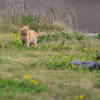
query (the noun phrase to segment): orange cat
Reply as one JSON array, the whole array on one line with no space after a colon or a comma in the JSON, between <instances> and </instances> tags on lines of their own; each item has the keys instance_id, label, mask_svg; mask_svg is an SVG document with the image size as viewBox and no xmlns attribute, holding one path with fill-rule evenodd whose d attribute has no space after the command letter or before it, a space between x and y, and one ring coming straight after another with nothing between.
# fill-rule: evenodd
<instances>
[{"instance_id":1,"label":"orange cat","mask_svg":"<svg viewBox=\"0 0 100 100\"><path fill-rule=\"evenodd\" d=\"M28 26L29 27L29 26L30 25L26 26L21 25L20 36L22 46L23 45L26 43L27 46L31 46L33 44L36 48L37 42L37 32L33 30L29 30Z\"/></svg>"}]
</instances>

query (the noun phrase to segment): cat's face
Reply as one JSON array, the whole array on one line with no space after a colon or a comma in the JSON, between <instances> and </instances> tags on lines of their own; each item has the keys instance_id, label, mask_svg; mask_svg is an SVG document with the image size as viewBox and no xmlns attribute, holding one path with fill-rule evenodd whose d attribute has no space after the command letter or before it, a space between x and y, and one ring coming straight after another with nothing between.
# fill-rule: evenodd
<instances>
[{"instance_id":1,"label":"cat's face","mask_svg":"<svg viewBox=\"0 0 100 100\"><path fill-rule=\"evenodd\" d=\"M26 34L28 34L29 28L28 29L29 25L27 26L25 26L21 25L21 33Z\"/></svg>"}]
</instances>

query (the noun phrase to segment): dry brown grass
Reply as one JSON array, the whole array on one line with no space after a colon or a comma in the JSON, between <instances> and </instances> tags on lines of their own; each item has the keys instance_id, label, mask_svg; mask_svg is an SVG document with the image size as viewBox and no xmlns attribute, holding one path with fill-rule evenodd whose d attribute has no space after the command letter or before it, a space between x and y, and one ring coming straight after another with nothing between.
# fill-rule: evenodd
<instances>
[{"instance_id":1,"label":"dry brown grass","mask_svg":"<svg viewBox=\"0 0 100 100\"><path fill-rule=\"evenodd\" d=\"M19 27L21 26L17 26L13 24L10 22L4 21L0 16L0 33L19 33L19 29L21 29Z\"/></svg>"},{"instance_id":2,"label":"dry brown grass","mask_svg":"<svg viewBox=\"0 0 100 100\"><path fill-rule=\"evenodd\" d=\"M61 30L59 31L63 30L61 29L66 30L65 20L66 21L67 19L67 23L68 21L70 28L72 25L72 20L70 14L68 12L64 12L62 13L60 10L60 9L55 10L54 11L52 7L49 7L47 11L46 11L40 7L37 8L37 10L30 9L28 13L27 11L25 14L25 10L24 7L21 6L21 4L15 4L14 0L7 0L5 4L6 6L5 10L1 10L0 15L1 23L0 21L1 25L0 28L3 32L5 30L6 33L8 29L9 34L10 32L17 33L19 32L19 28L22 23L21 21L23 19L21 19L24 14L26 17L31 16L35 19L34 20L40 21L37 23L38 22L33 22L33 24L31 24L31 28L35 29L39 32L40 31L46 31L48 32L46 28L44 30L43 28L45 25L46 23L46 27L49 28L54 31L58 31ZM75 11L71 11L75 17L77 30L78 30L77 17L74 12ZM65 16L66 13L66 18L63 18L63 13ZM3 20L2 21L2 16L5 19ZM6 18L7 22L4 21ZM25 23L25 22L23 23L24 25ZM1 24L4 23L6 24ZM53 24L50 24L51 23ZM53 30L52 28L53 27Z\"/></svg>"}]
</instances>

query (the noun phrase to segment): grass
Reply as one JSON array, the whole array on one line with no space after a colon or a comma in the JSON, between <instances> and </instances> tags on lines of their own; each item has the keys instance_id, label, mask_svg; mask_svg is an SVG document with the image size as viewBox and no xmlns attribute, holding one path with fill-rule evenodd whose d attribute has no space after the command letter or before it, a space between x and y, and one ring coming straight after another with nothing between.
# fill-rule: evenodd
<instances>
[{"instance_id":1,"label":"grass","mask_svg":"<svg viewBox=\"0 0 100 100\"><path fill-rule=\"evenodd\" d=\"M89 100L87 99L94 100L99 100L100 98L99 94L100 92L99 70L95 70L83 69L76 69L76 67L70 64L70 61L76 60L87 61L96 61L96 50L100 51L99 36L87 37L79 34L72 31L69 31L65 30L65 31L53 33L49 34L45 33L44 35L39 35L38 39L38 43L37 47L31 46L32 47L21 46L20 37L19 39L19 34L13 33L15 34L0 34L0 71L1 69L0 78L0 89L1 87L0 94L0 99L2 100L6 99L9 100L13 99L16 100L18 99L23 100L26 98L29 100L33 99L38 100L48 100L52 99L57 100ZM35 85L34 80L37 80L38 85ZM22 94L22 98L20 94L20 92Z\"/></svg>"},{"instance_id":2,"label":"grass","mask_svg":"<svg viewBox=\"0 0 100 100\"><path fill-rule=\"evenodd\" d=\"M76 68L76 66L70 64L70 61L78 60L85 61L89 61L100 62L96 60L96 51L100 52L100 33L96 36L84 36L81 34L73 31L65 26L61 21L62 20L49 21L45 20L46 16L43 13L36 16L36 12L33 18L32 14L24 15L20 15L19 13L17 17L17 14L15 18L13 15L13 11L11 15L6 9L5 13L9 16L6 18L0 15L0 71L1 69L0 76L0 100L26 100L24 99L31 100L99 100L100 98L100 78L99 80L100 75L100 71L98 70L93 70L78 68ZM20 26L21 24L30 26L30 29L33 29L38 32L38 36L37 47L31 46L32 47L21 46L21 40L20 42L19 32Z\"/></svg>"}]
</instances>

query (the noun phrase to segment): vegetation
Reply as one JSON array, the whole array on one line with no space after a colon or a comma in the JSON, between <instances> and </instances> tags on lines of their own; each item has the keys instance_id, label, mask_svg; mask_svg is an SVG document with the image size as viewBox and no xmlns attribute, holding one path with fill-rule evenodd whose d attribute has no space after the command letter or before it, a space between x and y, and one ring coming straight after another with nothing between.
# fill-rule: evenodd
<instances>
[{"instance_id":1,"label":"vegetation","mask_svg":"<svg viewBox=\"0 0 100 100\"><path fill-rule=\"evenodd\" d=\"M76 66L70 64L70 61L78 60L85 61L89 61L100 62L96 60L96 51L100 52L100 33L96 36L84 36L81 34L73 31L69 29L60 21L49 22L43 21L41 23L41 19L35 18L30 15L31 16L23 16L22 15L21 20L15 18L13 20L9 18L9 20L5 18L0 17L1 18L0 23L0 77L0 100L34 100L99 100L100 98L100 80L99 78L100 74L100 70L93 70L78 68L76 68ZM21 46L21 43L19 35L20 26L21 24L26 25L30 24L30 29L34 29L38 32L38 36L37 47L31 46L32 47Z\"/></svg>"}]
</instances>

